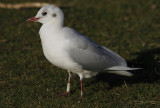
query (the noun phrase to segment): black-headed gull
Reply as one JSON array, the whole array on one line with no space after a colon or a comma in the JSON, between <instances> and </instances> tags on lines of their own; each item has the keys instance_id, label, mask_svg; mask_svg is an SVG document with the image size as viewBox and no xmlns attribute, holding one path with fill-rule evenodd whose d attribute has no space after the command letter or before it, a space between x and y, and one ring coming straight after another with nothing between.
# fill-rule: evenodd
<instances>
[{"instance_id":1,"label":"black-headed gull","mask_svg":"<svg viewBox=\"0 0 160 108\"><path fill-rule=\"evenodd\" d=\"M89 78L98 74L99 73L104 72L113 73L126 76L132 76L133 74L126 71L129 70L135 70L139 68L133 68L127 67L127 64L125 60L120 56L114 52L107 48L103 46L101 46L97 44L84 35L83 35L71 28L65 27L63 26L64 16L62 10L58 7L54 5L46 5L40 9L35 17L32 17L27 20L29 22L39 22L43 24L41 27L39 32L42 44L43 51L46 58L54 65L60 68L64 69L68 71L69 75L67 86L66 95L70 93L70 81L72 77L72 72L79 75L81 83L81 98L83 94L82 87L82 79L85 78Z\"/></svg>"}]
</instances>

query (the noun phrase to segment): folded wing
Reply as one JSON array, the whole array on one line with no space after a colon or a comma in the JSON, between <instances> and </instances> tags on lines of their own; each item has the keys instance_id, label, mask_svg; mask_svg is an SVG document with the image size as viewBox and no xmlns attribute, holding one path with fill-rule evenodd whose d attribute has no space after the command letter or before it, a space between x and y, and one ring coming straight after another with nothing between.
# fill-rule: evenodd
<instances>
[{"instance_id":1,"label":"folded wing","mask_svg":"<svg viewBox=\"0 0 160 108\"><path fill-rule=\"evenodd\" d=\"M69 49L69 54L72 60L74 61L83 67L83 69L90 71L98 72L103 71L104 71L108 68L110 68L114 66L127 66L126 61L120 56L114 52L102 46L100 46L93 41L88 38L85 36L78 33L74 31L74 37L71 38L73 39L70 39L71 47ZM71 34L73 35L73 33Z\"/></svg>"}]
</instances>

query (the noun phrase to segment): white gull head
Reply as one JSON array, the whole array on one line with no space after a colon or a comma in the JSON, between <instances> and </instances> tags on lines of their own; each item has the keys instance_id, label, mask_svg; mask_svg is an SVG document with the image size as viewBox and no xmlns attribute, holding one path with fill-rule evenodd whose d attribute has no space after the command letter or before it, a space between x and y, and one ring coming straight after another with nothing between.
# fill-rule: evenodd
<instances>
[{"instance_id":1,"label":"white gull head","mask_svg":"<svg viewBox=\"0 0 160 108\"><path fill-rule=\"evenodd\" d=\"M43 24L55 23L53 24L58 25L59 25L63 26L64 16L64 15L61 9L58 7L54 5L47 5L43 7L38 11L38 12L36 16L31 18L26 21L31 22L39 22Z\"/></svg>"}]
</instances>

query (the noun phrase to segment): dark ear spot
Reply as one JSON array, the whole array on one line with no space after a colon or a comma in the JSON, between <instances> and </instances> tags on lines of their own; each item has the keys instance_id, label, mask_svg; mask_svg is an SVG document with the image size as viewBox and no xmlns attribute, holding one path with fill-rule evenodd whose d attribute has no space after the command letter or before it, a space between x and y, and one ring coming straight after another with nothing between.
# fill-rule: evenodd
<instances>
[{"instance_id":1,"label":"dark ear spot","mask_svg":"<svg viewBox=\"0 0 160 108\"><path fill-rule=\"evenodd\" d=\"M56 17L57 15L55 13L51 16Z\"/></svg>"}]
</instances>

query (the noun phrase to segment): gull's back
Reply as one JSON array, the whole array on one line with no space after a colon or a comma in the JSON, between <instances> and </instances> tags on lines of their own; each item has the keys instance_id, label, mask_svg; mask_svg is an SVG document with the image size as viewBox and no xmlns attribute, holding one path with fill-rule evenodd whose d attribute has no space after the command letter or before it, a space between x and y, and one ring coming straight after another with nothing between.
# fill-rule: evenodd
<instances>
[{"instance_id":1,"label":"gull's back","mask_svg":"<svg viewBox=\"0 0 160 108\"><path fill-rule=\"evenodd\" d=\"M105 47L101 46L100 46L93 41L91 40L87 37L81 34L70 28L65 27L63 31L64 31L65 35L68 40L69 45L67 49L70 57L71 57L72 60L82 66L83 69L85 70L97 72L104 71L108 68L115 66L127 66L126 61L120 56L114 52Z\"/></svg>"}]
</instances>

